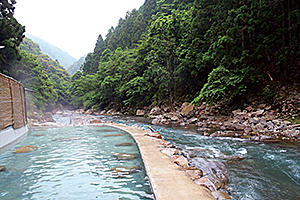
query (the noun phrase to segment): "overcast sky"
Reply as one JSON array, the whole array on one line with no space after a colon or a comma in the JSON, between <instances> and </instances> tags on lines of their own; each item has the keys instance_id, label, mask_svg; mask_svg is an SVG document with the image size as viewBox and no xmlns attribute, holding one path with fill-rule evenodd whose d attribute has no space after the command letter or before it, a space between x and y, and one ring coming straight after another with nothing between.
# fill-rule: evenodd
<instances>
[{"instance_id":1,"label":"overcast sky","mask_svg":"<svg viewBox=\"0 0 300 200\"><path fill-rule=\"evenodd\" d=\"M15 17L22 25L26 27L26 32L45 40L50 43L60 48L68 53L72 56L77 59L86 54L93 51L97 38L100 33L104 39L111 26L116 27L120 18L124 18L127 11L131 11L135 8L137 9L142 6L145 0L79 0L17 0L17 4L15 4Z\"/></svg>"}]
</instances>

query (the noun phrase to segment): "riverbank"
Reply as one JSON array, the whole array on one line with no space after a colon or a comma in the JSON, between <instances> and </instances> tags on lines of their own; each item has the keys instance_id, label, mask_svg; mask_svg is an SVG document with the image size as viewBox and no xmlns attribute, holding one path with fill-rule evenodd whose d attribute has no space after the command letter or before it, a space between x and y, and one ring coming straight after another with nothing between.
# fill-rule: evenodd
<instances>
[{"instance_id":1,"label":"riverbank","mask_svg":"<svg viewBox=\"0 0 300 200\"><path fill-rule=\"evenodd\" d=\"M255 141L270 142L300 142L300 125L298 121L299 114L296 110L296 106L293 110L294 124L291 120L281 119L282 115L270 108L273 108L265 104L249 105L244 109L238 109L230 112L223 110L223 105L220 104L212 106L204 103L200 106L196 107L191 104L186 102L179 106L172 109L164 106L145 109L138 109L136 112L136 116L146 117L150 119L154 125L180 126L183 127L193 127L197 128L200 134L209 137L229 137L247 139ZM123 115L119 111L111 110L98 112L93 109L86 110L81 109L73 112L77 114L96 115ZM299 106L300 100L296 98L294 101L290 100L296 105Z\"/></svg>"}]
</instances>

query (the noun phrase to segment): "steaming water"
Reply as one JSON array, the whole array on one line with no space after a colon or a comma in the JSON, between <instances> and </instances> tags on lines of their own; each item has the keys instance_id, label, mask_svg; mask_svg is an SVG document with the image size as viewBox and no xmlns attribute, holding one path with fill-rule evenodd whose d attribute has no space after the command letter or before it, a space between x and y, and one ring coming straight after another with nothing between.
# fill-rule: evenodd
<instances>
[{"instance_id":1,"label":"steaming water","mask_svg":"<svg viewBox=\"0 0 300 200\"><path fill-rule=\"evenodd\" d=\"M247 140L230 138L211 138L200 135L196 129L187 129L179 127L151 126L156 130L160 131L164 139L181 148L193 151L196 155L203 157L223 161L226 165L230 180L228 191L234 199L241 200L300 200L300 145L284 144L268 144L253 142ZM114 117L106 120L111 120L130 125L137 123L142 127L146 128L147 123L143 118L120 117ZM245 156L246 159L239 161L229 161L222 158L229 155L234 155Z\"/></svg>"},{"instance_id":2,"label":"steaming water","mask_svg":"<svg viewBox=\"0 0 300 200\"><path fill-rule=\"evenodd\" d=\"M73 127L53 128L45 130L33 131L14 146L7 147L0 155L0 165L5 165L8 171L0 172L0 199L6 200L31 199L101 199L113 200L116 199L154 199L150 187L137 146L129 134L107 127L99 127L85 126L83 127ZM140 164L143 168L136 173L122 176L118 176L112 173L111 168L118 166L136 166ZM139 158L129 161L120 161L112 154L117 152L137 154ZM12 152L17 148L26 145L37 145L39 150L31 152L18 154ZM76 140L66 141L54 141L56 138L75 137ZM133 146L115 146L116 144L126 142L133 143ZM122 132L123 136L113 137L105 137L106 134L117 134ZM97 131L102 129L111 129L107 132ZM40 136L33 136L37 134L45 134Z\"/></svg>"}]
</instances>

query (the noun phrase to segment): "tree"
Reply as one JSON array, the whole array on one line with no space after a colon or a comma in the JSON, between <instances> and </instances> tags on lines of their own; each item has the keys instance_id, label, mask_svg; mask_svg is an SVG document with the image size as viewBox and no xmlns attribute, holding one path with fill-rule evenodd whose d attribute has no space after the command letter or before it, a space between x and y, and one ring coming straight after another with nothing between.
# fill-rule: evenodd
<instances>
[{"instance_id":1,"label":"tree","mask_svg":"<svg viewBox=\"0 0 300 200\"><path fill-rule=\"evenodd\" d=\"M18 23L18 21L13 17L15 8L14 5L17 2L14 0L9 1L7 0L1 0L0 3L0 71L3 72L9 68L8 64L9 62L18 58L18 47L22 41L23 37L24 37L23 33L25 32L25 27Z\"/></svg>"},{"instance_id":2,"label":"tree","mask_svg":"<svg viewBox=\"0 0 300 200\"><path fill-rule=\"evenodd\" d=\"M167 86L167 88L160 88L162 93L157 95L165 94L166 90L169 97L169 105L172 106L172 99L176 98L177 84L177 78L176 74L177 68L179 62L177 53L180 42L182 35L182 13L178 11L173 11L171 15L159 17L156 21L152 23L149 30L148 43L151 45L152 49L147 57L150 61L151 67L150 71L154 73L154 82L160 86Z\"/></svg>"}]
</instances>

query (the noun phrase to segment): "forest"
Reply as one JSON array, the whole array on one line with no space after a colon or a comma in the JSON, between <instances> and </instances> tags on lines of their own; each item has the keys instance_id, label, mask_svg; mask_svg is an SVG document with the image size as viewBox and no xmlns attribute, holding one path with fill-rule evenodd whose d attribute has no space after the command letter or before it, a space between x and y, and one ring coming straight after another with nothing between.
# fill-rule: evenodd
<instances>
[{"instance_id":1,"label":"forest","mask_svg":"<svg viewBox=\"0 0 300 200\"><path fill-rule=\"evenodd\" d=\"M76 108L92 108L99 109L112 108L119 110L125 107L138 109L145 106L166 105L172 108L177 103L188 101L197 105L204 101L209 103L226 102L230 105L240 105L244 102L249 102L255 95L266 101L276 101L277 95L276 88L285 85L300 85L300 2L295 0L146 0L140 8L127 12L125 18L120 18L117 26L109 29L106 36L99 35L93 52L88 53L80 70L76 71L72 76L56 61L41 53L39 46L23 36L26 29L13 17L15 1L3 1L1 3L0 26L0 72L11 76L21 81L27 88L37 91L31 96L34 107L42 110L59 104Z\"/></svg>"}]
</instances>

